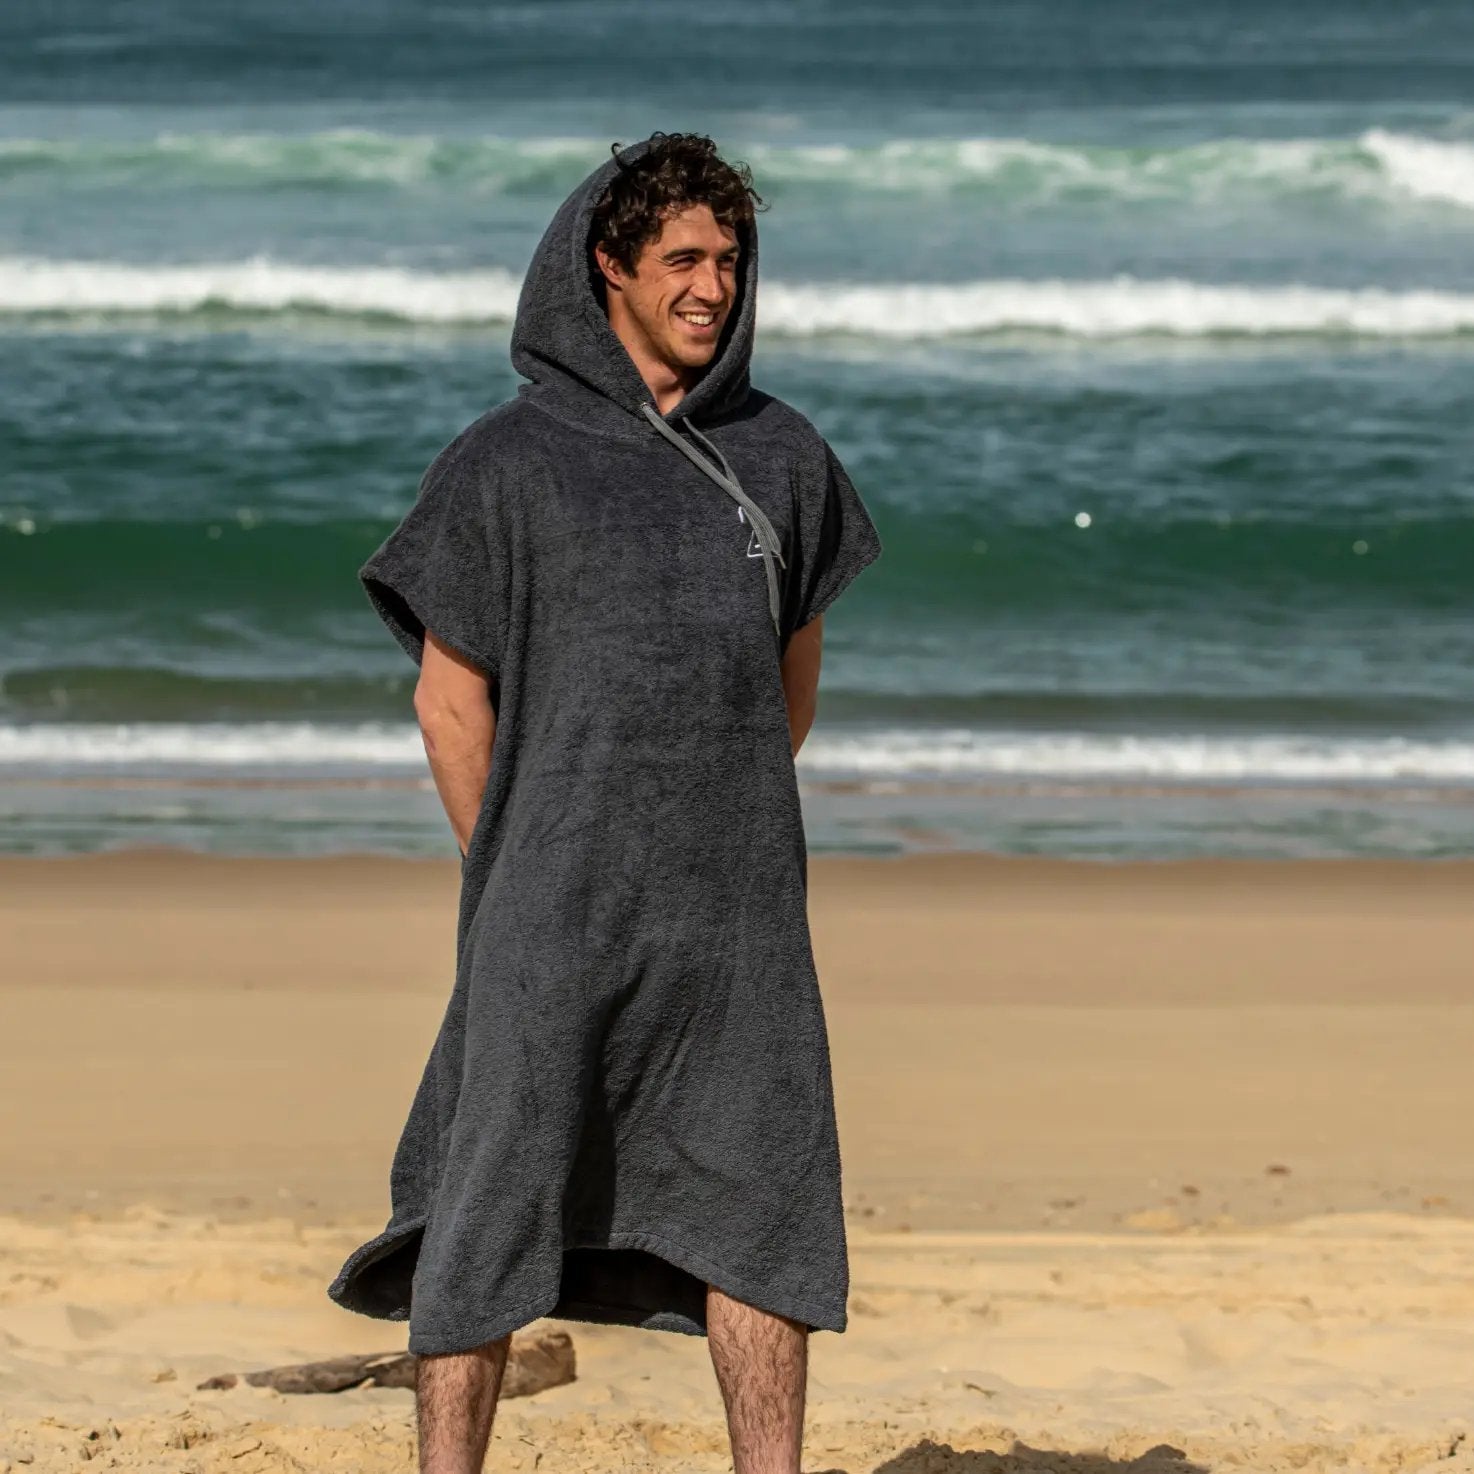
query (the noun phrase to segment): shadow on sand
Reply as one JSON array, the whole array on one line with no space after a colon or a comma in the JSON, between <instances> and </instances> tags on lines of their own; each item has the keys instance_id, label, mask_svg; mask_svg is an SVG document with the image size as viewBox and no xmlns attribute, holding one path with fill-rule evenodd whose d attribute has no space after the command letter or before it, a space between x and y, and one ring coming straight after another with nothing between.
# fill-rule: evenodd
<instances>
[{"instance_id":1,"label":"shadow on sand","mask_svg":"<svg viewBox=\"0 0 1474 1474\"><path fill-rule=\"evenodd\" d=\"M1132 1459L1116 1459L1100 1453L1069 1453L1036 1448L1017 1441L1007 1452L971 1451L924 1439L875 1468L872 1474L1208 1474L1206 1467L1189 1461L1183 1451L1165 1443L1157 1446ZM812 1474L852 1474L844 1469L815 1470Z\"/></svg>"}]
</instances>

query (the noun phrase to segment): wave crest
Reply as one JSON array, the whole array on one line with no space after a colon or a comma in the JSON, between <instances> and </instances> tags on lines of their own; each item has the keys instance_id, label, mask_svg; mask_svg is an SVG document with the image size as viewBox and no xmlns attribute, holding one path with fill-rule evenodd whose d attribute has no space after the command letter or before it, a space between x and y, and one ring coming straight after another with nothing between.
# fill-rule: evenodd
<instances>
[{"instance_id":1,"label":"wave crest","mask_svg":"<svg viewBox=\"0 0 1474 1474\"><path fill-rule=\"evenodd\" d=\"M1123 276L1105 280L988 280L959 284L764 284L761 314L765 331L795 338L837 335L914 340L1024 333L1094 339L1164 336L1179 338L1316 336L1388 338L1442 338L1474 333L1474 294L1432 290L1338 289L1299 285L1219 285L1172 279L1152 281ZM433 274L392 267L321 267L255 259L236 263L156 266L0 257L0 317L94 318L226 314L277 316L313 315L445 326L508 325L514 319L520 282L504 269Z\"/></svg>"},{"instance_id":2,"label":"wave crest","mask_svg":"<svg viewBox=\"0 0 1474 1474\"><path fill-rule=\"evenodd\" d=\"M838 728L815 734L800 756L800 772L815 779L1043 779L1093 781L1332 783L1369 784L1429 782L1474 785L1474 744L1467 739L1345 738L1304 736L1110 735L1079 732L1033 733L954 728L897 727L847 732ZM263 770L282 774L422 774L424 750L412 723L323 724L267 721L238 723L0 724L0 773L137 773Z\"/></svg>"}]
</instances>

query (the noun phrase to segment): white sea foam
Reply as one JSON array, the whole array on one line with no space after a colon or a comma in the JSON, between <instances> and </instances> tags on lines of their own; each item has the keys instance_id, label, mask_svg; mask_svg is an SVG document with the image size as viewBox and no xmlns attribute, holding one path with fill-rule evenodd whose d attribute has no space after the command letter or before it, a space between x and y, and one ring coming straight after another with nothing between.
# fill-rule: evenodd
<instances>
[{"instance_id":1,"label":"white sea foam","mask_svg":"<svg viewBox=\"0 0 1474 1474\"><path fill-rule=\"evenodd\" d=\"M0 257L0 314L178 314L220 309L251 313L315 312L353 316L387 316L406 321L433 324L506 323L513 319L520 282L513 274L497 269L466 273L429 274L388 267L329 267L283 263L260 257L239 262L149 267L128 264Z\"/></svg>"},{"instance_id":2,"label":"white sea foam","mask_svg":"<svg viewBox=\"0 0 1474 1474\"><path fill-rule=\"evenodd\" d=\"M1358 336L1377 338L1439 338L1474 332L1474 294L1432 290L1336 289L1302 285L1215 285L1183 280L1142 280L1124 276L1106 280L987 280L953 284L765 284L761 290L764 331L790 337L836 335L915 340L1025 332L1098 339L1144 336L1201 337ZM515 315L519 281L504 270L435 274L391 267L298 265L259 258L239 262L158 266L0 257L0 316L105 317L216 312L275 315L321 314L446 326L509 324Z\"/></svg>"},{"instance_id":3,"label":"white sea foam","mask_svg":"<svg viewBox=\"0 0 1474 1474\"><path fill-rule=\"evenodd\" d=\"M790 335L855 334L909 339L1032 332L1093 339L1147 336L1200 337L1359 336L1384 338L1453 336L1474 330L1474 295L1439 291L1342 290L1300 285L1215 285L1183 280L1143 280L1122 276L1107 280L998 280L946 285L765 286L762 296L764 323Z\"/></svg>"},{"instance_id":4,"label":"white sea foam","mask_svg":"<svg viewBox=\"0 0 1474 1474\"><path fill-rule=\"evenodd\" d=\"M0 725L0 773L18 771L57 774L98 771L183 772L278 771L287 774L310 772L421 772L425 765L423 745L415 726L400 724L329 724L263 722L234 724L149 723Z\"/></svg>"},{"instance_id":5,"label":"white sea foam","mask_svg":"<svg viewBox=\"0 0 1474 1474\"><path fill-rule=\"evenodd\" d=\"M867 777L906 776L1036 778L1187 782L1383 783L1413 781L1474 784L1474 741L1431 742L1392 737L1355 739L1285 735L1240 736L1190 735L1100 735L1081 733L1002 733L965 729L923 730L899 728L851 735L816 732L803 749L801 759L814 773Z\"/></svg>"},{"instance_id":6,"label":"white sea foam","mask_svg":"<svg viewBox=\"0 0 1474 1474\"><path fill-rule=\"evenodd\" d=\"M1474 143L1438 140L1374 129L1361 136L1360 144L1376 161L1390 183L1397 189L1413 197L1474 209Z\"/></svg>"},{"instance_id":7,"label":"white sea foam","mask_svg":"<svg viewBox=\"0 0 1474 1474\"><path fill-rule=\"evenodd\" d=\"M1254 783L1399 783L1474 784L1474 740L1423 741L1403 738L1345 738L1298 736L1110 735L893 727L873 730L817 729L800 752L799 771L809 778L907 779L911 778L1087 780ZM412 724L239 723L235 724L148 723L0 725L0 773L13 778L25 774L247 774L372 776L421 774L426 770L422 742Z\"/></svg>"}]
</instances>

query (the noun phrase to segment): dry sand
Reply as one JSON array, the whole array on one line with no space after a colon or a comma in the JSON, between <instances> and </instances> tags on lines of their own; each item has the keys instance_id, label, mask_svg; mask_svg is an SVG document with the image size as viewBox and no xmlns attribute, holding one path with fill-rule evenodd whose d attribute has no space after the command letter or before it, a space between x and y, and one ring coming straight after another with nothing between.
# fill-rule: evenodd
<instances>
[{"instance_id":1,"label":"dry sand","mask_svg":"<svg viewBox=\"0 0 1474 1474\"><path fill-rule=\"evenodd\" d=\"M1474 1470L1474 1164L1474 1001L1474 866L1204 863L1114 867L938 856L811 863L811 908L833 1044L852 1247L851 1328L813 1338L806 1470L872 1474L1000 1474L1007 1470ZM346 1315L323 1294L345 1251L383 1223L388 1157L448 990L456 867L365 859L259 863L139 854L72 861L0 861L0 1469L411 1470L410 1394L367 1390L326 1398L193 1390L210 1373L403 1345L403 1329ZM502 1407L488 1469L706 1471L730 1467L706 1347L700 1339L572 1324L581 1370L576 1383Z\"/></svg>"}]
</instances>

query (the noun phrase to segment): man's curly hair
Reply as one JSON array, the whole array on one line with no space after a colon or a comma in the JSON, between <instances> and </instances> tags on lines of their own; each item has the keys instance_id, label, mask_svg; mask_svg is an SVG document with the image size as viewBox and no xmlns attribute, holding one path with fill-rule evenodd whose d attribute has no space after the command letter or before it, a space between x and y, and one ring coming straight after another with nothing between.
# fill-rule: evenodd
<instances>
[{"instance_id":1,"label":"man's curly hair","mask_svg":"<svg viewBox=\"0 0 1474 1474\"><path fill-rule=\"evenodd\" d=\"M599 244L632 275L644 246L659 237L665 218L695 205L709 205L715 220L744 238L757 210L767 208L753 187L752 174L745 163L731 164L721 158L712 139L699 133L651 134L651 146L631 165L619 160L620 143L610 147L620 169L595 206L590 237L591 244Z\"/></svg>"}]
</instances>

